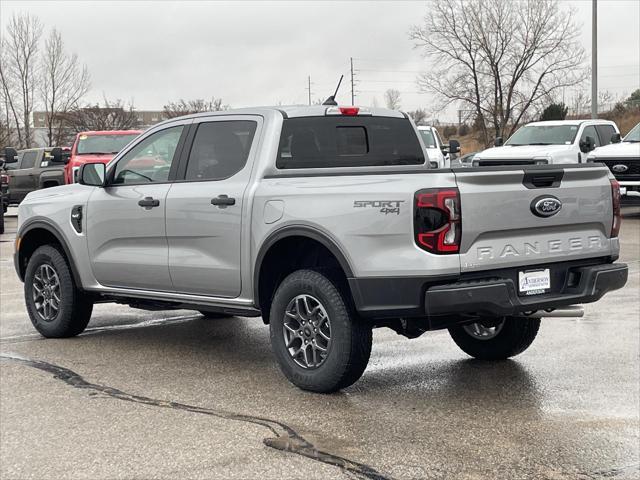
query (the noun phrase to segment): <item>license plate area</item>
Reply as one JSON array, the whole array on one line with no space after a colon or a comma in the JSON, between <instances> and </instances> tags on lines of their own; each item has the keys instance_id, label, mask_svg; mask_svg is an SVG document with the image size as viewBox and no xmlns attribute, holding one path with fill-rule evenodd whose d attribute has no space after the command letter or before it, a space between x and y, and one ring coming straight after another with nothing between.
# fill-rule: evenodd
<instances>
[{"instance_id":1,"label":"license plate area","mask_svg":"<svg viewBox=\"0 0 640 480\"><path fill-rule=\"evenodd\" d=\"M518 289L519 295L526 296L545 294L551 290L551 280L550 269L541 269L522 271L518 271Z\"/></svg>"}]
</instances>

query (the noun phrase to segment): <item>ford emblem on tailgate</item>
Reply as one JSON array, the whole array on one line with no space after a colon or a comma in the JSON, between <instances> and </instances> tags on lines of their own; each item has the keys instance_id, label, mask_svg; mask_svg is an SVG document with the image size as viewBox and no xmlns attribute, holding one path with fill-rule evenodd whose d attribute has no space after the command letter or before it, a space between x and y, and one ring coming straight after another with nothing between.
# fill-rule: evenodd
<instances>
[{"instance_id":1,"label":"ford emblem on tailgate","mask_svg":"<svg viewBox=\"0 0 640 480\"><path fill-rule=\"evenodd\" d=\"M611 168L613 172L620 173L626 172L629 168L627 165L621 164L617 164L611 167Z\"/></svg>"},{"instance_id":2,"label":"ford emblem on tailgate","mask_svg":"<svg viewBox=\"0 0 640 480\"><path fill-rule=\"evenodd\" d=\"M560 211L562 207L562 202L557 198L553 196L541 196L534 199L531 204L531 210L534 215L541 217L549 217L554 215Z\"/></svg>"}]
</instances>

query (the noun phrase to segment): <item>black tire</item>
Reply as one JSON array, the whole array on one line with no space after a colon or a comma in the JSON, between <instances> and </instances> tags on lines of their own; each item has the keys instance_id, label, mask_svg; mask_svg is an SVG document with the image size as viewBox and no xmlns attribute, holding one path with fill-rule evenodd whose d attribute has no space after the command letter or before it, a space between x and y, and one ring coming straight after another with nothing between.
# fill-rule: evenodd
<instances>
[{"instance_id":1,"label":"black tire","mask_svg":"<svg viewBox=\"0 0 640 480\"><path fill-rule=\"evenodd\" d=\"M270 334L272 348L281 369L290 382L302 389L322 393L330 393L349 386L357 381L362 375L367 366L371 351L372 341L372 327L357 317L349 301L334 282L320 272L309 270L298 270L286 277L278 287L273 299L270 312ZM300 295L309 295L321 304L329 318L331 343L327 345L327 353L323 360L312 368L304 367L296 363L285 342L284 326L287 307Z\"/></svg>"},{"instance_id":2,"label":"black tire","mask_svg":"<svg viewBox=\"0 0 640 480\"><path fill-rule=\"evenodd\" d=\"M449 333L456 344L466 353L475 358L483 360L503 360L523 352L534 342L540 326L540 319L523 317L505 317L501 328L497 334L491 338L487 339L476 338L462 326L450 328Z\"/></svg>"},{"instance_id":3,"label":"black tire","mask_svg":"<svg viewBox=\"0 0 640 480\"><path fill-rule=\"evenodd\" d=\"M233 315L224 313L219 313L203 311L199 311L200 314L209 319L224 319L233 317Z\"/></svg>"},{"instance_id":4,"label":"black tire","mask_svg":"<svg viewBox=\"0 0 640 480\"><path fill-rule=\"evenodd\" d=\"M4 206L0 205L0 234L4 234L5 230L4 211Z\"/></svg>"},{"instance_id":5,"label":"black tire","mask_svg":"<svg viewBox=\"0 0 640 480\"><path fill-rule=\"evenodd\" d=\"M84 331L90 319L93 307L93 303L89 297L78 289L74 282L68 263L64 255L55 247L48 245L37 248L29 260L25 274L24 288L27 310L32 323L38 332L46 338L62 338L75 336ZM43 266L47 268L51 267L57 276L59 286L57 290L59 299L57 313L49 320L45 319L38 309L34 295L35 288L34 283L39 283L35 275L39 275Z\"/></svg>"}]
</instances>

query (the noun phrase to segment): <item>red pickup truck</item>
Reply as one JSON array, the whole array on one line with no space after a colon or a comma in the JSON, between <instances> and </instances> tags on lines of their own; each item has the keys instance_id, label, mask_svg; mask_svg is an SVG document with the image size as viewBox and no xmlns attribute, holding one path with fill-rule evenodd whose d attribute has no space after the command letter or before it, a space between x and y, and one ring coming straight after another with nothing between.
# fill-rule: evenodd
<instances>
[{"instance_id":1,"label":"red pickup truck","mask_svg":"<svg viewBox=\"0 0 640 480\"><path fill-rule=\"evenodd\" d=\"M143 131L137 130L116 130L112 131L91 131L81 132L77 134L71 150L71 156L65 168L65 184L76 183L76 176L80 166L86 163L102 162L106 164L125 146L132 140L138 136Z\"/></svg>"}]
</instances>

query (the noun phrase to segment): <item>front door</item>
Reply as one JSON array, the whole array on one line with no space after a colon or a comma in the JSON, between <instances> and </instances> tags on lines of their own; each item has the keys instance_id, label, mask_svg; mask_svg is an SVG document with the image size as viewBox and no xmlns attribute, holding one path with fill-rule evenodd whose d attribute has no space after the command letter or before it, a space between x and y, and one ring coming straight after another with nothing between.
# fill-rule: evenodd
<instances>
[{"instance_id":1,"label":"front door","mask_svg":"<svg viewBox=\"0 0 640 480\"><path fill-rule=\"evenodd\" d=\"M177 164L173 162L179 155L180 140L185 136L186 125L179 125L169 127L146 136L125 153L108 172L108 185L104 188L96 188L89 200L87 210L87 233L89 253L94 274L98 282L106 286L152 290L169 291L172 285L169 273L167 259L168 253L165 224L165 202Z\"/></svg>"},{"instance_id":2,"label":"front door","mask_svg":"<svg viewBox=\"0 0 640 480\"><path fill-rule=\"evenodd\" d=\"M18 203L22 201L28 193L36 189L36 177L34 168L38 160L40 150L34 149L24 151L18 168L11 171L10 192L12 202Z\"/></svg>"},{"instance_id":3,"label":"front door","mask_svg":"<svg viewBox=\"0 0 640 480\"><path fill-rule=\"evenodd\" d=\"M195 134L189 153L184 156L181 180L172 185L166 200L167 239L169 247L169 268L175 292L224 297L237 297L241 290L240 258L241 254L241 232L244 203L244 193L248 185L255 148L255 138L259 138L261 121L259 117L243 116L224 116L200 120L191 127Z\"/></svg>"}]
</instances>

